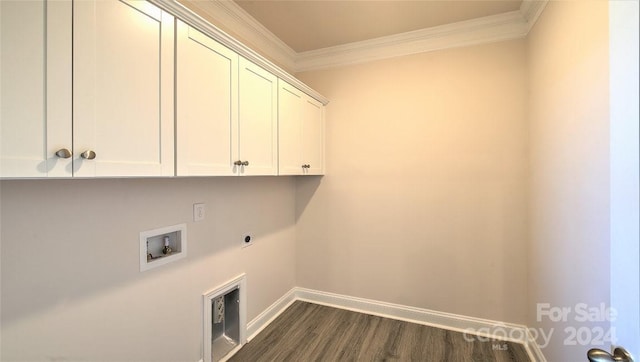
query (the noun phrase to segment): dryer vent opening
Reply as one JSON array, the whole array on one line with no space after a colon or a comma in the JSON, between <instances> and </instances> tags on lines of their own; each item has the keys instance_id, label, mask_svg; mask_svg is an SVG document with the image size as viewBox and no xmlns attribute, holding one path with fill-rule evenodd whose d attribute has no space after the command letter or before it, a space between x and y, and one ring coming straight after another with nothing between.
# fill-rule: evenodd
<instances>
[{"instance_id":1,"label":"dryer vent opening","mask_svg":"<svg viewBox=\"0 0 640 362\"><path fill-rule=\"evenodd\" d=\"M204 295L204 324L205 328L204 339L204 362L225 360L237 352L246 341L245 294L245 280L244 275L215 289Z\"/></svg>"},{"instance_id":2,"label":"dryer vent opening","mask_svg":"<svg viewBox=\"0 0 640 362\"><path fill-rule=\"evenodd\" d=\"M235 289L223 295L215 297L211 304L213 317L211 322L212 338L211 343L212 347L212 360L217 361L226 355L240 344L239 307L239 289Z\"/></svg>"}]
</instances>

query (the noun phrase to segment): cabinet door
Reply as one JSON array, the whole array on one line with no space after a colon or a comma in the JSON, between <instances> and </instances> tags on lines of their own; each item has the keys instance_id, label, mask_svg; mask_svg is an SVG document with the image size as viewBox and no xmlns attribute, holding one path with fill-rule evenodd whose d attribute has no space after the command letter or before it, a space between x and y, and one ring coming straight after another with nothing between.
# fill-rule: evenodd
<instances>
[{"instance_id":1,"label":"cabinet door","mask_svg":"<svg viewBox=\"0 0 640 362\"><path fill-rule=\"evenodd\" d=\"M278 135L279 149L279 175L299 175L303 174L302 151L302 125L300 118L302 115L302 109L301 105L303 98L302 92L290 85L282 81L279 81L278 118L278 125L279 131Z\"/></svg>"},{"instance_id":2,"label":"cabinet door","mask_svg":"<svg viewBox=\"0 0 640 362\"><path fill-rule=\"evenodd\" d=\"M73 95L74 176L86 177L103 176L170 176L174 174L173 99L174 22L172 16L146 1L124 1L111 0L107 1L74 1ZM95 159L82 158L85 151L94 151Z\"/></svg>"},{"instance_id":3,"label":"cabinet door","mask_svg":"<svg viewBox=\"0 0 640 362\"><path fill-rule=\"evenodd\" d=\"M234 161L238 159L237 148L234 141L238 133L238 55L207 36L179 21L177 27L177 51L176 55L177 69L177 95L176 99L177 115L177 176L199 176L230 175L234 174Z\"/></svg>"},{"instance_id":4,"label":"cabinet door","mask_svg":"<svg viewBox=\"0 0 640 362\"><path fill-rule=\"evenodd\" d=\"M71 176L71 158L59 158L54 154L61 149L72 150L71 127L71 1L14 1L2 0L0 4L0 44L1 48L0 93L0 177L26 178L31 177L60 177Z\"/></svg>"},{"instance_id":5,"label":"cabinet door","mask_svg":"<svg viewBox=\"0 0 640 362\"><path fill-rule=\"evenodd\" d=\"M320 175L324 174L324 108L321 103L305 95L302 104L302 117L300 118L302 122L302 161L307 166L304 170L304 174L311 175Z\"/></svg>"},{"instance_id":6,"label":"cabinet door","mask_svg":"<svg viewBox=\"0 0 640 362\"><path fill-rule=\"evenodd\" d=\"M239 81L239 130L238 139L239 159L247 165L239 167L239 173L245 175L277 175L278 164L277 123L277 77L244 58L240 58Z\"/></svg>"}]
</instances>

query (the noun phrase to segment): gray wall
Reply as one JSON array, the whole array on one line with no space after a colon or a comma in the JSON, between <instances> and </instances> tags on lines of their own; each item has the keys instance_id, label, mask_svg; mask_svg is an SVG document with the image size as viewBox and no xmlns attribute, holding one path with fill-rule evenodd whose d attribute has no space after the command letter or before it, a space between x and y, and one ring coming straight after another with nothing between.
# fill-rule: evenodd
<instances>
[{"instance_id":1,"label":"gray wall","mask_svg":"<svg viewBox=\"0 0 640 362\"><path fill-rule=\"evenodd\" d=\"M295 180L290 177L228 177L230 178L1 181L1 290L2 361L79 360L198 361L202 356L202 294L245 271L247 276L248 322L294 286ZM139 272L139 231L187 222L188 232L188 258L143 273ZM206 221L192 223L192 205L197 202L206 202ZM256 237L254 246L240 249L241 233L251 231Z\"/></svg>"}]
</instances>

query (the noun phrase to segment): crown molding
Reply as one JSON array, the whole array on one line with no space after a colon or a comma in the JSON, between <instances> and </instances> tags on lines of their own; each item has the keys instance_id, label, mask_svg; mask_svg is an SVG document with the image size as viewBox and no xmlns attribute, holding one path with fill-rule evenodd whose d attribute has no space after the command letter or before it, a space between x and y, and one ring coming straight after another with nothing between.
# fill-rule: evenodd
<instances>
[{"instance_id":1,"label":"crown molding","mask_svg":"<svg viewBox=\"0 0 640 362\"><path fill-rule=\"evenodd\" d=\"M527 23L527 33L532 29L541 14L546 6L549 0L524 0L521 4L520 11L523 17Z\"/></svg>"},{"instance_id":2,"label":"crown molding","mask_svg":"<svg viewBox=\"0 0 640 362\"><path fill-rule=\"evenodd\" d=\"M230 30L245 41L271 58L277 63L288 69L293 70L295 59L297 55L295 51L233 1L229 0L223 0L219 1L188 1L189 5L197 9L207 16L207 18L212 20L215 26L220 26Z\"/></svg>"},{"instance_id":3,"label":"crown molding","mask_svg":"<svg viewBox=\"0 0 640 362\"><path fill-rule=\"evenodd\" d=\"M191 1L192 6L196 8L217 24L231 30L262 53L293 73L330 68L432 51L501 41L525 37L532 28L549 0L523 0L519 10L475 19L357 42L297 53L232 0L215 0L211 1ZM150 0L162 5L167 4L178 4L178 7L185 7L174 0ZM200 24L190 24L202 29ZM190 12L192 17L200 17ZM213 27L209 22L208 27Z\"/></svg>"},{"instance_id":4,"label":"crown molding","mask_svg":"<svg viewBox=\"0 0 640 362\"><path fill-rule=\"evenodd\" d=\"M384 59L432 51L501 41L525 37L533 26L549 0L524 0L519 10L505 13L408 32L357 42L315 50L298 53L295 62L295 71L299 72L323 69Z\"/></svg>"},{"instance_id":5,"label":"crown molding","mask_svg":"<svg viewBox=\"0 0 640 362\"><path fill-rule=\"evenodd\" d=\"M210 21L195 13L184 5L174 0L148 0L168 12L187 24L197 29L248 60L256 64L310 96L325 105L329 103L328 99L299 80L282 68L228 34L212 24Z\"/></svg>"},{"instance_id":6,"label":"crown molding","mask_svg":"<svg viewBox=\"0 0 640 362\"><path fill-rule=\"evenodd\" d=\"M438 50L500 41L518 38L526 36L527 28L526 22L519 10L506 13L459 22L357 42L315 50L298 53L295 69L299 72L360 63Z\"/></svg>"}]
</instances>

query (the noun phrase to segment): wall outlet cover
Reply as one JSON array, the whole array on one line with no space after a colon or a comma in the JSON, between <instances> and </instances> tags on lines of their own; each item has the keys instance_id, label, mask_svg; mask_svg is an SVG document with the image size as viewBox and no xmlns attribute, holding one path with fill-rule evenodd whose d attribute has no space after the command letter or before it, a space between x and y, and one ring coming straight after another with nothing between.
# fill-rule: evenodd
<instances>
[{"instance_id":1,"label":"wall outlet cover","mask_svg":"<svg viewBox=\"0 0 640 362\"><path fill-rule=\"evenodd\" d=\"M205 219L205 214L206 210L205 205L204 203L197 203L193 205L193 221L196 222L201 221Z\"/></svg>"}]
</instances>

